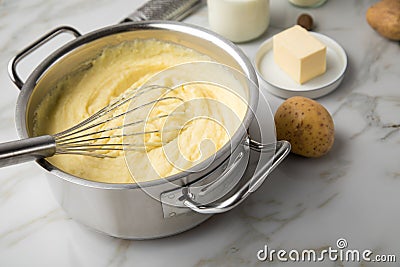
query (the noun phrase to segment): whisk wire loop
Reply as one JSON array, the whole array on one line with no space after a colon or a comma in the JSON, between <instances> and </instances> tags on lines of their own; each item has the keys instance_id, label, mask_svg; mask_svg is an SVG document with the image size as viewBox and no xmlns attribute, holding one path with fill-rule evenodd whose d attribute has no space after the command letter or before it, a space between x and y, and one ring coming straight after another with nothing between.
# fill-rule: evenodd
<instances>
[{"instance_id":1,"label":"whisk wire loop","mask_svg":"<svg viewBox=\"0 0 400 267\"><path fill-rule=\"evenodd\" d=\"M53 136L56 143L56 154L72 154L90 156L102 158L114 157L110 151L121 151L125 150L132 151L143 151L150 147L157 147L166 144L161 141L155 142L145 141L137 143L125 143L120 140L130 136L138 136L151 134L172 132L182 130L182 127L163 127L163 129L149 130L145 128L146 123L157 120L165 119L172 116L179 116L185 113L177 110L167 114L162 114L150 117L150 112L154 106L163 101L176 101L184 103L184 99L174 96L168 96L168 93L174 89L169 87L153 85L154 86L140 87L133 90L130 90L114 100L108 105L96 112L91 116L74 126ZM121 124L108 126L108 124L137 111L147 111L146 118L133 121L125 121L125 124ZM138 105L131 105L139 101L141 96L156 90L163 91L158 98ZM141 131L123 131L124 128L144 125ZM129 105L127 109L123 109L125 105ZM143 110L148 107L150 110ZM102 130L102 126L107 127ZM120 108L122 112L118 112ZM102 140L107 142L99 142ZM111 140L118 140L118 142Z\"/></svg>"}]
</instances>

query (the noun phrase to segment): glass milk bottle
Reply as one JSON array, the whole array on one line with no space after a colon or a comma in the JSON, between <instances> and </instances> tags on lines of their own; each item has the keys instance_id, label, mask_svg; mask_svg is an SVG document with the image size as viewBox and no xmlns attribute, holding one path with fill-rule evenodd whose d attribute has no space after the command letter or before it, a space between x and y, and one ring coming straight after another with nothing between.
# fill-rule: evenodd
<instances>
[{"instance_id":1,"label":"glass milk bottle","mask_svg":"<svg viewBox=\"0 0 400 267\"><path fill-rule=\"evenodd\" d=\"M256 38L265 32L268 27L270 19L269 8L269 0L207 0L208 9L209 23L212 30L234 42L245 42Z\"/></svg>"},{"instance_id":2,"label":"glass milk bottle","mask_svg":"<svg viewBox=\"0 0 400 267\"><path fill-rule=\"evenodd\" d=\"M289 0L289 2L296 6L303 7L317 7L325 3L328 0Z\"/></svg>"}]
</instances>

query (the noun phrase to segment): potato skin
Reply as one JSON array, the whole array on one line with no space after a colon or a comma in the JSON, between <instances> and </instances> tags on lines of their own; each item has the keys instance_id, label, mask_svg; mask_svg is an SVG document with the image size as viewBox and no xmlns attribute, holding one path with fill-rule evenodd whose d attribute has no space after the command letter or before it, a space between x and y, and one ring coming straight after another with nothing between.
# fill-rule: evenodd
<instances>
[{"instance_id":1,"label":"potato skin","mask_svg":"<svg viewBox=\"0 0 400 267\"><path fill-rule=\"evenodd\" d=\"M389 39L397 41L400 40L400 0L382 0L376 3L369 7L366 13L366 19L370 26L380 34L385 37Z\"/></svg>"},{"instance_id":2,"label":"potato skin","mask_svg":"<svg viewBox=\"0 0 400 267\"><path fill-rule=\"evenodd\" d=\"M293 153L307 157L319 157L327 153L331 148L334 142L334 125L332 117L326 109L319 103L311 99L299 96L295 96L288 99L280 105L275 114L275 121L277 136L278 140L288 140L291 144Z\"/></svg>"}]
</instances>

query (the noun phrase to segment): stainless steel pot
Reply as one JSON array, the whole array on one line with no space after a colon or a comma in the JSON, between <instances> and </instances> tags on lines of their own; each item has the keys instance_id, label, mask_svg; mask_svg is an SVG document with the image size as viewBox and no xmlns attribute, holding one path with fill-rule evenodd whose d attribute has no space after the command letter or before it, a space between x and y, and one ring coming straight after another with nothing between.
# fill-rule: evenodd
<instances>
[{"instance_id":1,"label":"stainless steel pot","mask_svg":"<svg viewBox=\"0 0 400 267\"><path fill-rule=\"evenodd\" d=\"M285 141L264 145L250 139L246 131L254 117L258 96L258 87L250 86L247 92L248 110L243 121L243 129L236 132L232 138L230 146L225 146L218 151L208 167L200 171L180 173L162 180L137 184L109 184L89 181L66 173L42 159L36 160L38 164L47 171L48 181L58 202L72 218L92 228L112 236L124 238L139 239L157 238L174 234L190 229L207 219L211 214L223 212L231 209L240 203L263 182L266 177L289 152L290 144ZM128 23L108 27L83 35L71 27L60 27L50 32L22 51L10 61L9 72L12 80L21 90L17 103L16 118L17 130L20 138L32 137L33 115L40 102L58 80L69 73L88 67L84 63L97 56L104 47L139 38L156 38L188 47L205 54L217 61L236 69L246 75L252 83L258 85L257 77L253 67L245 55L232 43L205 29L181 23L152 21L148 22ZM50 55L34 69L26 81L22 81L17 72L17 65L27 55L57 35L63 33L71 34L77 38L63 46ZM249 181L240 181L247 164L250 148L271 153L268 168L262 173L256 173ZM275 128L272 122L270 127Z\"/></svg>"}]
</instances>

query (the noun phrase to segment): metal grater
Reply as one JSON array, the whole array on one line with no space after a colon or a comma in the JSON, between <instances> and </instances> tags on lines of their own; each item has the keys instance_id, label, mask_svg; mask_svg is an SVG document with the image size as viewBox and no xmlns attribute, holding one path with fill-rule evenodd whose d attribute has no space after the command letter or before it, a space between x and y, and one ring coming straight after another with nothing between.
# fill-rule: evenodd
<instances>
[{"instance_id":1,"label":"metal grater","mask_svg":"<svg viewBox=\"0 0 400 267\"><path fill-rule=\"evenodd\" d=\"M182 20L202 5L202 0L150 0L130 15L124 20L122 22L138 21L151 20L174 20L178 21Z\"/></svg>"}]
</instances>

